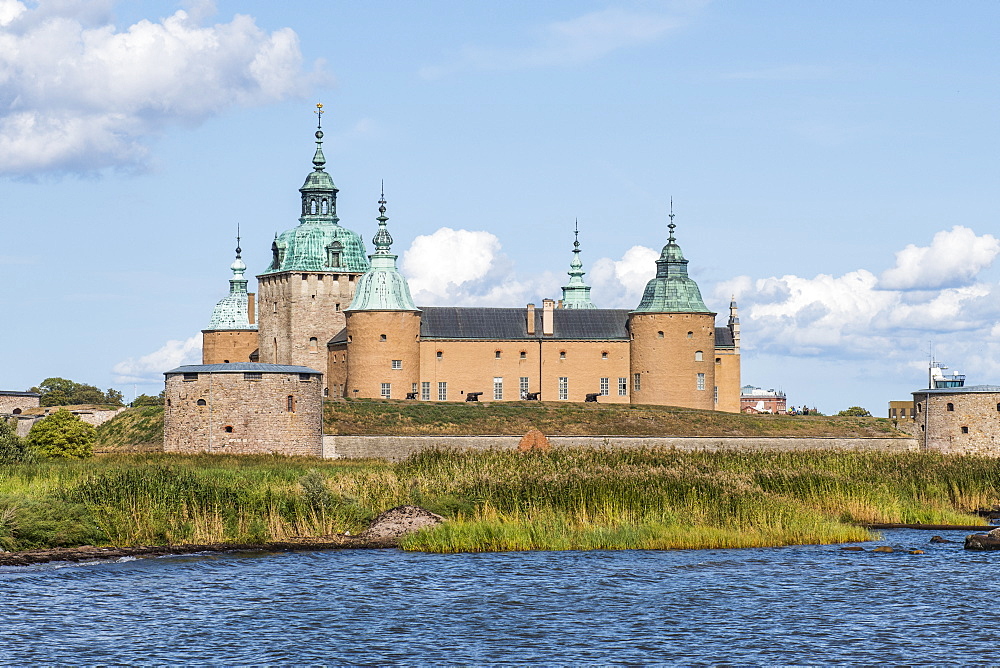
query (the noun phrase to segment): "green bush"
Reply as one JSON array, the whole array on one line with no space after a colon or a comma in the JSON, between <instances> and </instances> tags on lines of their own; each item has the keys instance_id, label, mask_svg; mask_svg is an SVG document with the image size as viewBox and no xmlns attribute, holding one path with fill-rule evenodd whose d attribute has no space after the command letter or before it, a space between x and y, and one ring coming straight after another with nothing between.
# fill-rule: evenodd
<instances>
[{"instance_id":1,"label":"green bush","mask_svg":"<svg viewBox=\"0 0 1000 668\"><path fill-rule=\"evenodd\" d=\"M65 410L59 410L33 425L27 437L27 444L35 453L42 457L84 459L92 456L92 449L96 436L96 429L83 421L77 416Z\"/></svg>"},{"instance_id":2,"label":"green bush","mask_svg":"<svg viewBox=\"0 0 1000 668\"><path fill-rule=\"evenodd\" d=\"M0 465L23 463L32 460L32 454L22 439L18 437L13 427L4 420L0 420Z\"/></svg>"}]
</instances>

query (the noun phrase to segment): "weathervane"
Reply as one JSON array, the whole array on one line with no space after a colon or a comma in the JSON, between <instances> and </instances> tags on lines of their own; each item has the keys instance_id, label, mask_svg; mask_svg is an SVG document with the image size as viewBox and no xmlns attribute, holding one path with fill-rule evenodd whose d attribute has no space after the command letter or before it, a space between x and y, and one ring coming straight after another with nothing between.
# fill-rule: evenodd
<instances>
[{"instance_id":1,"label":"weathervane","mask_svg":"<svg viewBox=\"0 0 1000 668\"><path fill-rule=\"evenodd\" d=\"M668 240L671 242L675 241L674 234L674 230L676 226L674 222L674 217L672 195L670 201L670 211L669 215L670 223L667 225L670 231Z\"/></svg>"},{"instance_id":2,"label":"weathervane","mask_svg":"<svg viewBox=\"0 0 1000 668\"><path fill-rule=\"evenodd\" d=\"M321 122L322 114L324 113L323 108L323 103L316 103L317 110L313 113L316 113L318 117L318 128L321 128Z\"/></svg>"}]
</instances>

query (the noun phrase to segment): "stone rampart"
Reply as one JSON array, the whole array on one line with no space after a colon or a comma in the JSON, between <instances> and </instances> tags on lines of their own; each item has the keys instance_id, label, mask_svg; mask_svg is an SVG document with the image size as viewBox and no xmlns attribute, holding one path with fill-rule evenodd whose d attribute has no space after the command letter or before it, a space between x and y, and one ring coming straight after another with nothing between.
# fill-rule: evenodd
<instances>
[{"instance_id":1,"label":"stone rampart","mask_svg":"<svg viewBox=\"0 0 1000 668\"><path fill-rule=\"evenodd\" d=\"M549 436L552 447L631 448L673 448L686 451L763 450L768 451L796 451L817 450L850 451L906 452L919 450L917 439L910 438L817 438L652 437L591 436ZM436 447L463 450L516 450L521 440L521 436L367 436L327 435L323 438L323 458L382 458L395 463L410 455L425 449Z\"/></svg>"}]
</instances>

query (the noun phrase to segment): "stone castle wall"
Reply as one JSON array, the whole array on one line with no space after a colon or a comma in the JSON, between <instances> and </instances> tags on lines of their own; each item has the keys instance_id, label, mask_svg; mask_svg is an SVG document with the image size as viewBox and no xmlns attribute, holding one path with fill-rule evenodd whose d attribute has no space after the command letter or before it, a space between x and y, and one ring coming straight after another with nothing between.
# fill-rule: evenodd
<instances>
[{"instance_id":1,"label":"stone castle wall","mask_svg":"<svg viewBox=\"0 0 1000 668\"><path fill-rule=\"evenodd\" d=\"M237 454L276 454L311 456L322 456L322 374L272 373L247 374L243 372L207 373L193 374L167 374L164 414L164 452L202 452ZM194 379L184 380L194 374Z\"/></svg>"},{"instance_id":2,"label":"stone castle wall","mask_svg":"<svg viewBox=\"0 0 1000 668\"><path fill-rule=\"evenodd\" d=\"M952 454L978 454L990 456L1000 456L1000 392L958 392L950 393L915 394L917 414L913 421L914 431L921 439L925 449Z\"/></svg>"},{"instance_id":3,"label":"stone castle wall","mask_svg":"<svg viewBox=\"0 0 1000 668\"><path fill-rule=\"evenodd\" d=\"M18 414L30 408L38 408L40 404L40 396L4 395L0 394L0 414L9 415Z\"/></svg>"},{"instance_id":4,"label":"stone castle wall","mask_svg":"<svg viewBox=\"0 0 1000 668\"><path fill-rule=\"evenodd\" d=\"M252 352L258 348L258 332L254 330L203 330L202 364L214 364L248 362Z\"/></svg>"},{"instance_id":5,"label":"stone castle wall","mask_svg":"<svg viewBox=\"0 0 1000 668\"><path fill-rule=\"evenodd\" d=\"M782 452L814 450L896 452L914 452L919 450L918 440L910 438L747 438L701 437L548 436L550 443L555 447L630 448L673 448L685 451L736 451L757 450ZM521 436L357 436L329 435L323 437L323 458L382 458L395 463L412 454L434 447L463 450L517 450Z\"/></svg>"},{"instance_id":6,"label":"stone castle wall","mask_svg":"<svg viewBox=\"0 0 1000 668\"><path fill-rule=\"evenodd\" d=\"M715 364L715 315L710 313L637 313L630 316L629 327L631 334L631 394L633 403L665 405L710 410L714 410ZM697 386L699 373L704 374L703 389ZM640 380L638 390L635 384L637 374Z\"/></svg>"}]
</instances>

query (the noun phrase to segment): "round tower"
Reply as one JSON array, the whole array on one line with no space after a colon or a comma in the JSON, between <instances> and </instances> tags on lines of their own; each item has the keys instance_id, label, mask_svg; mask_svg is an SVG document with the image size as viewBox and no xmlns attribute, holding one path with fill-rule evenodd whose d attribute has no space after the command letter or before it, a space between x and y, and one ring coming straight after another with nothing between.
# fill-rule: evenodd
<instances>
[{"instance_id":1,"label":"round tower","mask_svg":"<svg viewBox=\"0 0 1000 668\"><path fill-rule=\"evenodd\" d=\"M404 399L408 394L418 392L419 374L420 311L414 304L406 281L396 268L396 255L391 254L392 237L387 230L386 202L383 194L379 201L378 231L373 240L376 250L370 257L371 267L358 281L352 302L346 310L346 363L347 367L344 396L354 398L381 398Z\"/></svg>"},{"instance_id":2,"label":"round tower","mask_svg":"<svg viewBox=\"0 0 1000 668\"><path fill-rule=\"evenodd\" d=\"M230 268L233 274L228 295L216 304L208 329L202 330L203 338L202 352L204 364L235 363L248 362L252 353L258 348L258 338L257 327L254 323L254 295L247 291L248 280L244 276L247 267L241 258L239 230L237 236L236 258Z\"/></svg>"},{"instance_id":3,"label":"round tower","mask_svg":"<svg viewBox=\"0 0 1000 668\"><path fill-rule=\"evenodd\" d=\"M688 276L687 261L674 237L674 215L671 208L668 241L656 263L658 273L647 285L639 305L629 314L631 403L668 405L711 410L715 408L715 314L704 304L697 284Z\"/></svg>"}]
</instances>

